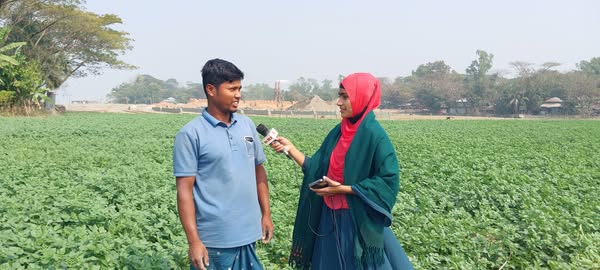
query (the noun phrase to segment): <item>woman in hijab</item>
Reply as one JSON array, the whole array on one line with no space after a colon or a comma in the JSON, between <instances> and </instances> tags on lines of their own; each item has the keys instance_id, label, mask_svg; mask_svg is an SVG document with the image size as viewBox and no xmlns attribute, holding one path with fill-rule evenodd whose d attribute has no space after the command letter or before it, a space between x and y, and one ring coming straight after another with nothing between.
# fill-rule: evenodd
<instances>
[{"instance_id":1,"label":"woman in hijab","mask_svg":"<svg viewBox=\"0 0 600 270\"><path fill-rule=\"evenodd\" d=\"M391 212L399 190L399 170L397 157L392 143L372 112L380 103L380 82L369 73L355 73L344 78L340 85L338 103L342 119L341 123L331 130L317 152L312 157L306 156L295 147L291 141L281 136L272 147L279 152L285 150L302 168L304 175L293 233L292 249L289 264L300 269L413 269L404 251L389 227L391 223ZM309 187L310 183L322 177L327 187Z\"/></svg>"}]
</instances>

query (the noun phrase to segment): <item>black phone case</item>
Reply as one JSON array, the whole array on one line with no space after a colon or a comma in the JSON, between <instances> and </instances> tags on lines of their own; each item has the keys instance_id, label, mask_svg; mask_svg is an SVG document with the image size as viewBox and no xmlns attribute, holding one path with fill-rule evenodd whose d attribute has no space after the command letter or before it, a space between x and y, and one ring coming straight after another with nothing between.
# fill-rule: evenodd
<instances>
[{"instance_id":1,"label":"black phone case","mask_svg":"<svg viewBox=\"0 0 600 270\"><path fill-rule=\"evenodd\" d=\"M328 185L326 181L322 179L319 179L309 184L310 189L311 188L318 189L326 187Z\"/></svg>"}]
</instances>

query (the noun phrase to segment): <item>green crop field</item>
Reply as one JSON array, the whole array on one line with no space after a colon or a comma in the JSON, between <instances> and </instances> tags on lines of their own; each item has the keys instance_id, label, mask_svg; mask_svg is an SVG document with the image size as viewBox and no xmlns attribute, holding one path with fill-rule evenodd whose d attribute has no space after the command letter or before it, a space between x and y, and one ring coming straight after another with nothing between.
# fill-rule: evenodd
<instances>
[{"instance_id":1,"label":"green crop field","mask_svg":"<svg viewBox=\"0 0 600 270\"><path fill-rule=\"evenodd\" d=\"M396 148L401 168L401 189L393 214L393 229L416 269L600 269L600 121L458 120L425 120L421 121L382 121ZM68 113L64 116L29 118L0 118L0 269L187 269L187 243L177 216L175 180L172 176L171 158L174 133L195 115ZM267 270L286 268L302 170L286 158L265 148L270 186L272 213L276 229L275 238L269 245L258 244L258 254ZM275 118L252 118L258 123L277 128L280 133L292 139L303 152L311 155L338 120Z\"/></svg>"}]
</instances>

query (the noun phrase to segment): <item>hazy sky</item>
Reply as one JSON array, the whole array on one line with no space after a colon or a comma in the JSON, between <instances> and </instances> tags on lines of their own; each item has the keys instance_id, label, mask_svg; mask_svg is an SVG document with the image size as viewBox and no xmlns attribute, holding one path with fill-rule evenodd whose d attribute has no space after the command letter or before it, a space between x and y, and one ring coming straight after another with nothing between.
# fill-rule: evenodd
<instances>
[{"instance_id":1,"label":"hazy sky","mask_svg":"<svg viewBox=\"0 0 600 270\"><path fill-rule=\"evenodd\" d=\"M481 49L494 54L493 70L511 72L510 61L525 61L538 65L550 61L562 63L558 70L564 71L575 69L575 63L600 56L600 1L596 0L531 0L483 1L479 0L431 1L376 1L328 0L278 1L226 1L88 0L87 10L101 14L112 13L122 18L124 23L114 28L131 33L133 49L120 58L140 68L132 71L116 71L106 69L102 75L68 80L58 93L58 103L81 99L103 101L112 88L131 80L138 74L148 74L162 80L174 78L184 85L187 81L201 82L200 70L206 61L213 58L222 58L234 63L246 73L244 84L257 83L274 84L275 80L295 80L302 76L310 78L337 80L338 75L362 71L383 77L407 76L421 64L441 60L461 74L476 57L476 50Z\"/></svg>"}]
</instances>

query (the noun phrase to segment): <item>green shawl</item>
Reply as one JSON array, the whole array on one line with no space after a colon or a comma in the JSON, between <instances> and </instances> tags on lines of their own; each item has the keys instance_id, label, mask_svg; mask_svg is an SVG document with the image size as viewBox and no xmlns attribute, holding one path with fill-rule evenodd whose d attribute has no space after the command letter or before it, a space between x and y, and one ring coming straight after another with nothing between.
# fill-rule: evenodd
<instances>
[{"instance_id":1,"label":"green shawl","mask_svg":"<svg viewBox=\"0 0 600 270\"><path fill-rule=\"evenodd\" d=\"M344 185L352 185L353 189L360 192L390 214L395 201L399 188L399 170L397 157L393 146L384 130L376 119L373 112L369 112L361 123L345 156L344 177ZM303 165L304 176L302 184L293 234L292 248L289 261L290 265L299 269L310 269L316 232L320 221L321 210L324 203L322 197L318 196L307 187L309 183L327 174L330 156L341 135L339 123L327 136L319 149L311 158L304 160L309 163ZM391 219L369 207L360 197L353 195L346 196L356 233L354 241L354 255L355 265L360 269L364 263L372 263L379 264L383 263L384 250L383 227L391 225Z\"/></svg>"}]
</instances>

